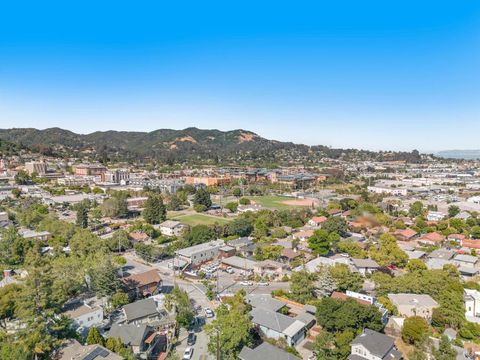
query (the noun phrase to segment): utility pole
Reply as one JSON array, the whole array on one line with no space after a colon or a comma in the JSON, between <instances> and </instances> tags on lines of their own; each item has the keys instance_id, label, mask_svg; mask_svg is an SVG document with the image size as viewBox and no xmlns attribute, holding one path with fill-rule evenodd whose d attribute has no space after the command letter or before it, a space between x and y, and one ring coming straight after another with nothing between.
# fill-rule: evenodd
<instances>
[{"instance_id":1,"label":"utility pole","mask_svg":"<svg viewBox=\"0 0 480 360\"><path fill-rule=\"evenodd\" d=\"M220 343L219 332L217 329L217 341L216 352L216 356L217 360L220 360L221 358Z\"/></svg>"}]
</instances>

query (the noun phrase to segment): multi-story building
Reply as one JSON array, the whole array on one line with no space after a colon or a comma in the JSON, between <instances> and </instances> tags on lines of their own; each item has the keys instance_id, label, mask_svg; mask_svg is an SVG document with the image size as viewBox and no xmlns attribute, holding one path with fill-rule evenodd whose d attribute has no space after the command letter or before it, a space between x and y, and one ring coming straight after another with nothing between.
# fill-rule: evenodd
<instances>
[{"instance_id":1,"label":"multi-story building","mask_svg":"<svg viewBox=\"0 0 480 360\"><path fill-rule=\"evenodd\" d=\"M73 171L75 176L100 176L102 181L105 181L105 174L107 170L106 167L100 164L79 164L73 166Z\"/></svg>"},{"instance_id":2,"label":"multi-story building","mask_svg":"<svg viewBox=\"0 0 480 360\"><path fill-rule=\"evenodd\" d=\"M192 266L196 266L202 263L213 259L217 257L219 253L219 249L225 245L225 242L222 240L214 240L209 242L193 246L176 251L177 257L185 261Z\"/></svg>"},{"instance_id":3,"label":"multi-story building","mask_svg":"<svg viewBox=\"0 0 480 360\"><path fill-rule=\"evenodd\" d=\"M43 162L35 161L31 161L33 162L29 162L25 163L25 170L29 173L27 174L31 175L35 173L39 175L45 175L47 171L47 167L45 163Z\"/></svg>"},{"instance_id":4,"label":"multi-story building","mask_svg":"<svg viewBox=\"0 0 480 360\"><path fill-rule=\"evenodd\" d=\"M115 169L113 170L109 170L105 172L105 180L106 182L115 183L119 184L120 183L128 182L130 178L130 174L128 170L126 169Z\"/></svg>"}]
</instances>

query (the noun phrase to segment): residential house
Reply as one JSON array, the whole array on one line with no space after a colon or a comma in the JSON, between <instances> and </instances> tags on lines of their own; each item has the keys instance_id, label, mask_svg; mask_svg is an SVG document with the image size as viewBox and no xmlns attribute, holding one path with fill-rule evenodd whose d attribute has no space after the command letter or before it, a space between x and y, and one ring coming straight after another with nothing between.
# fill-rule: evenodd
<instances>
[{"instance_id":1,"label":"residential house","mask_svg":"<svg viewBox=\"0 0 480 360\"><path fill-rule=\"evenodd\" d=\"M413 239L417 236L418 233L412 229L408 228L406 229L399 229L394 232L394 235L398 240L403 241L409 241Z\"/></svg>"},{"instance_id":2,"label":"residential house","mask_svg":"<svg viewBox=\"0 0 480 360\"><path fill-rule=\"evenodd\" d=\"M226 243L222 240L214 240L209 242L201 244L178 250L175 253L178 258L185 261L192 266L197 266L204 262L209 261L214 259L218 256L220 247L221 249Z\"/></svg>"},{"instance_id":3,"label":"residential house","mask_svg":"<svg viewBox=\"0 0 480 360\"><path fill-rule=\"evenodd\" d=\"M351 353L348 358L350 360L359 360L363 359L374 360L398 360L403 359L402 354L397 349L395 345L395 339L381 333L368 329L364 329L364 331L351 342Z\"/></svg>"},{"instance_id":4,"label":"residential house","mask_svg":"<svg viewBox=\"0 0 480 360\"><path fill-rule=\"evenodd\" d=\"M163 317L167 315L163 309L159 307L157 303L152 296L149 298L139 300L132 303L128 304L123 307L123 312L125 316L127 324L133 324L137 325L142 324L152 324L157 322Z\"/></svg>"},{"instance_id":5,"label":"residential house","mask_svg":"<svg viewBox=\"0 0 480 360\"><path fill-rule=\"evenodd\" d=\"M320 227L323 222L327 221L327 217L323 216L318 216L310 219L307 223L307 225L314 227Z\"/></svg>"},{"instance_id":6,"label":"residential house","mask_svg":"<svg viewBox=\"0 0 480 360\"><path fill-rule=\"evenodd\" d=\"M276 340L285 339L289 346L295 346L305 338L306 330L306 325L304 322L280 313L260 308L254 308L250 313L252 318L252 322L264 336Z\"/></svg>"},{"instance_id":7,"label":"residential house","mask_svg":"<svg viewBox=\"0 0 480 360\"><path fill-rule=\"evenodd\" d=\"M480 291L472 289L464 289L465 316L468 321L473 322L480 323Z\"/></svg>"},{"instance_id":8,"label":"residential house","mask_svg":"<svg viewBox=\"0 0 480 360\"><path fill-rule=\"evenodd\" d=\"M456 252L452 250L444 249L438 249L431 252L428 257L434 259L449 260L453 258L455 256Z\"/></svg>"},{"instance_id":9,"label":"residential house","mask_svg":"<svg viewBox=\"0 0 480 360\"><path fill-rule=\"evenodd\" d=\"M157 270L153 269L142 273L129 275L121 280L125 287L127 291L131 296L138 297L143 297L152 295L156 294L159 290L162 284L162 280Z\"/></svg>"},{"instance_id":10,"label":"residential house","mask_svg":"<svg viewBox=\"0 0 480 360\"><path fill-rule=\"evenodd\" d=\"M240 238L228 241L228 245L234 247L237 253L245 257L248 257L253 255L255 248L256 245L254 244L253 240L247 237L242 237Z\"/></svg>"},{"instance_id":11,"label":"residential house","mask_svg":"<svg viewBox=\"0 0 480 360\"><path fill-rule=\"evenodd\" d=\"M301 241L307 241L312 235L313 237L314 230L309 229L305 229L296 232L292 234L292 237Z\"/></svg>"},{"instance_id":12,"label":"residential house","mask_svg":"<svg viewBox=\"0 0 480 360\"><path fill-rule=\"evenodd\" d=\"M181 235L184 230L186 226L178 221L168 220L158 225L160 231L162 235L169 236L177 236Z\"/></svg>"},{"instance_id":13,"label":"residential house","mask_svg":"<svg viewBox=\"0 0 480 360\"><path fill-rule=\"evenodd\" d=\"M262 309L274 312L279 312L281 309L286 307L287 303L281 300L274 298L268 294L248 294L246 298L247 303L248 303L254 308Z\"/></svg>"},{"instance_id":14,"label":"residential house","mask_svg":"<svg viewBox=\"0 0 480 360\"><path fill-rule=\"evenodd\" d=\"M224 268L230 267L243 271L249 272L253 272L255 263L255 261L249 259L236 256L230 256L232 257L223 258L221 261L223 269Z\"/></svg>"},{"instance_id":15,"label":"residential house","mask_svg":"<svg viewBox=\"0 0 480 360\"><path fill-rule=\"evenodd\" d=\"M371 274L376 271L380 268L379 264L375 261L371 259L351 259L352 267L353 265L354 270L358 272L364 276L367 274Z\"/></svg>"},{"instance_id":16,"label":"residential house","mask_svg":"<svg viewBox=\"0 0 480 360\"><path fill-rule=\"evenodd\" d=\"M302 359L284 350L277 347L266 342L264 342L254 349L244 346L238 356L239 360L300 360Z\"/></svg>"},{"instance_id":17,"label":"residential house","mask_svg":"<svg viewBox=\"0 0 480 360\"><path fill-rule=\"evenodd\" d=\"M462 241L466 239L466 236L463 234L451 234L447 236L447 240L451 242L455 242L456 243L461 244Z\"/></svg>"},{"instance_id":18,"label":"residential house","mask_svg":"<svg viewBox=\"0 0 480 360\"><path fill-rule=\"evenodd\" d=\"M285 263L289 263L293 260L302 255L303 254L295 249L284 248L282 251L280 258L280 262L281 261Z\"/></svg>"},{"instance_id":19,"label":"residential house","mask_svg":"<svg viewBox=\"0 0 480 360\"><path fill-rule=\"evenodd\" d=\"M432 318L433 309L438 307L439 305L431 296L423 294L408 294L405 293L401 294L388 294L388 297L392 303L392 304L396 306L399 315L407 317L416 316L420 316L428 320Z\"/></svg>"},{"instance_id":20,"label":"residential house","mask_svg":"<svg viewBox=\"0 0 480 360\"><path fill-rule=\"evenodd\" d=\"M145 324L113 324L107 336L115 338L120 338L123 344L130 347L135 355L143 354L145 358L150 358L149 356L154 352L157 346L162 342L161 336L155 331L153 327Z\"/></svg>"},{"instance_id":21,"label":"residential house","mask_svg":"<svg viewBox=\"0 0 480 360\"><path fill-rule=\"evenodd\" d=\"M103 304L103 299L98 299L96 296L91 298L83 299L74 299L66 303L63 310L63 315L71 319L75 328L86 334L91 327L97 327L102 324L104 319Z\"/></svg>"},{"instance_id":22,"label":"residential house","mask_svg":"<svg viewBox=\"0 0 480 360\"><path fill-rule=\"evenodd\" d=\"M98 345L84 345L80 344L77 340L69 340L59 351L57 355L52 359L59 360L123 360L123 357L114 353L102 346Z\"/></svg>"},{"instance_id":23,"label":"residential house","mask_svg":"<svg viewBox=\"0 0 480 360\"><path fill-rule=\"evenodd\" d=\"M51 234L47 231L43 231L39 232L32 230L23 228L18 230L18 234L24 238L28 240L36 240L44 242L46 242L51 238Z\"/></svg>"},{"instance_id":24,"label":"residential house","mask_svg":"<svg viewBox=\"0 0 480 360\"><path fill-rule=\"evenodd\" d=\"M441 212L431 211L429 211L426 217L427 219L427 221L439 221L443 220L446 216L447 215Z\"/></svg>"},{"instance_id":25,"label":"residential house","mask_svg":"<svg viewBox=\"0 0 480 360\"><path fill-rule=\"evenodd\" d=\"M456 254L453 259L452 262L458 266L461 267L467 267L478 268L480 264L479 262L479 258L475 256L464 254Z\"/></svg>"},{"instance_id":26,"label":"residential house","mask_svg":"<svg viewBox=\"0 0 480 360\"><path fill-rule=\"evenodd\" d=\"M284 275L288 272L288 266L280 262L275 261L271 260L260 261L255 263L253 267L254 273L263 276L267 276L271 277L278 278Z\"/></svg>"},{"instance_id":27,"label":"residential house","mask_svg":"<svg viewBox=\"0 0 480 360\"><path fill-rule=\"evenodd\" d=\"M439 246L445 240L444 236L438 233L434 232L430 233L428 233L421 236L417 241L421 244L429 246Z\"/></svg>"},{"instance_id":28,"label":"residential house","mask_svg":"<svg viewBox=\"0 0 480 360\"><path fill-rule=\"evenodd\" d=\"M350 258L341 256L336 258L330 257L331 258L323 257L318 257L310 261L303 265L301 265L293 269L293 271L300 271L304 269L309 272L312 273L316 272L320 266L334 266L337 264L343 264L351 266Z\"/></svg>"}]
</instances>

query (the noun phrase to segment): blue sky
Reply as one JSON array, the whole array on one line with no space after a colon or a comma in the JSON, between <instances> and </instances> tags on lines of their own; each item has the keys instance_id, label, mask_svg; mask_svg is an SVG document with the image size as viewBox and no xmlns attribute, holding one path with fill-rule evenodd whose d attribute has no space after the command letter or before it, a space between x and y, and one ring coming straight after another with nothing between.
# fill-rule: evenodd
<instances>
[{"instance_id":1,"label":"blue sky","mask_svg":"<svg viewBox=\"0 0 480 360\"><path fill-rule=\"evenodd\" d=\"M189 127L229 129L245 128L268 138L311 144L372 149L432 150L480 148L480 2L476 0L436 1L338 1L262 1L180 2L64 1L6 2L0 5L0 127L60 127L83 133L106 129L144 131L162 128L182 128Z\"/></svg>"}]
</instances>

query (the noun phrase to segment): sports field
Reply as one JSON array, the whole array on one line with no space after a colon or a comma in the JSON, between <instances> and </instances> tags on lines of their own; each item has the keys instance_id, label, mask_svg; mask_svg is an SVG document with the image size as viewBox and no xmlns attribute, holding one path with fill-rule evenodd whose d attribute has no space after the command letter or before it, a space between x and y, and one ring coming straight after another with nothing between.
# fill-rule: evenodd
<instances>
[{"instance_id":1,"label":"sports field","mask_svg":"<svg viewBox=\"0 0 480 360\"><path fill-rule=\"evenodd\" d=\"M187 215L183 215L177 216L171 219L191 226L200 225L210 225L215 223L219 223L221 225L226 224L232 220L219 217L201 214L189 214Z\"/></svg>"},{"instance_id":2,"label":"sports field","mask_svg":"<svg viewBox=\"0 0 480 360\"><path fill-rule=\"evenodd\" d=\"M300 207L311 206L311 200L297 199L290 197L270 195L266 195L264 196L249 196L248 198L254 203L261 205L266 208L272 208L280 210L285 209L290 209L293 207Z\"/></svg>"}]
</instances>

